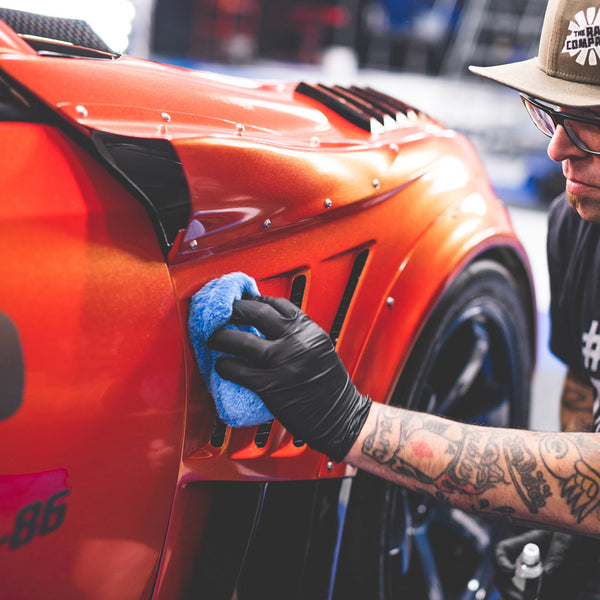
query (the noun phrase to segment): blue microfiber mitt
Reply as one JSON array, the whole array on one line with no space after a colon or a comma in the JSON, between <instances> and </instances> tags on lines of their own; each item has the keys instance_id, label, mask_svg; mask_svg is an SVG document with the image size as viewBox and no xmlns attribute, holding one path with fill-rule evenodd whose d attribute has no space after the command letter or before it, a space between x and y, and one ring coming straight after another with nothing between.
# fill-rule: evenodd
<instances>
[{"instance_id":1,"label":"blue microfiber mitt","mask_svg":"<svg viewBox=\"0 0 600 600\"><path fill-rule=\"evenodd\" d=\"M210 349L206 344L206 340L217 330L224 327L249 331L261 335L255 328L233 326L229 322L232 312L233 301L241 298L244 293L260 295L255 280L241 272L233 272L209 282L191 298L188 320L188 332L192 342L200 371L215 402L219 416L228 425L236 427L256 425L268 421L273 417L260 398L253 391L220 377L215 370L215 361L222 353Z\"/></svg>"}]
</instances>

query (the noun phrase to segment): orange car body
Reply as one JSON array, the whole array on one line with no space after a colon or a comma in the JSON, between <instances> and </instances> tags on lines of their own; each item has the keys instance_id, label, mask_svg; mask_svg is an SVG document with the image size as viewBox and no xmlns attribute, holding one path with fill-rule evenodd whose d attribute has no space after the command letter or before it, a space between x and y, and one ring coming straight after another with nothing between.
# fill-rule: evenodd
<instances>
[{"instance_id":1,"label":"orange car body","mask_svg":"<svg viewBox=\"0 0 600 600\"><path fill-rule=\"evenodd\" d=\"M467 139L409 106L367 131L291 84L253 82L192 71L127 57L79 59L44 55L0 21L0 74L11 101L32 118L3 118L0 124L2 200L0 204L1 310L15 328L24 367L22 397L12 413L0 421L0 594L3 598L170 599L180 597L193 570L193 559L207 524L214 482L309 480L352 477L353 471L298 443L276 422L264 443L256 444L257 428L227 429L214 444L215 408L197 369L186 327L189 298L208 281L230 271L243 271L255 278L262 294L289 296L301 276L301 307L327 331L332 329L358 257L364 263L338 325L337 348L357 387L378 402L387 402L401 370L438 297L464 265L487 253L517 269L532 312L534 307L526 256ZM110 150L122 142L135 152L169 147L184 178L176 181L186 201L173 207L178 216L166 225L161 210Z\"/></svg>"}]
</instances>

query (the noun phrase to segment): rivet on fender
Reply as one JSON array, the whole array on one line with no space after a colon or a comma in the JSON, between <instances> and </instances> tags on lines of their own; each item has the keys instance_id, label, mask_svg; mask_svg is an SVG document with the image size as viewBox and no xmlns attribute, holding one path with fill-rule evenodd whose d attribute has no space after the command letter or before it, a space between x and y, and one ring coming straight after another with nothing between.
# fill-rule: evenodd
<instances>
[{"instance_id":1,"label":"rivet on fender","mask_svg":"<svg viewBox=\"0 0 600 600\"><path fill-rule=\"evenodd\" d=\"M334 465L332 461L328 461L327 466L327 468L330 472L333 469Z\"/></svg>"},{"instance_id":2,"label":"rivet on fender","mask_svg":"<svg viewBox=\"0 0 600 600\"><path fill-rule=\"evenodd\" d=\"M88 117L88 111L86 107L82 105L77 105L75 108L76 112L82 117L84 118Z\"/></svg>"},{"instance_id":3,"label":"rivet on fender","mask_svg":"<svg viewBox=\"0 0 600 600\"><path fill-rule=\"evenodd\" d=\"M380 187L380 181L376 178L372 180L372 184L375 189L379 189Z\"/></svg>"},{"instance_id":4,"label":"rivet on fender","mask_svg":"<svg viewBox=\"0 0 600 600\"><path fill-rule=\"evenodd\" d=\"M328 198L329 199L326 199L324 204L326 209L328 209L332 207L332 200Z\"/></svg>"},{"instance_id":5,"label":"rivet on fender","mask_svg":"<svg viewBox=\"0 0 600 600\"><path fill-rule=\"evenodd\" d=\"M197 240L191 240L188 245L188 247L190 250L194 250L198 247L198 243Z\"/></svg>"},{"instance_id":6,"label":"rivet on fender","mask_svg":"<svg viewBox=\"0 0 600 600\"><path fill-rule=\"evenodd\" d=\"M238 135L240 135L245 132L245 126L241 123L237 123L236 126L236 131Z\"/></svg>"},{"instance_id":7,"label":"rivet on fender","mask_svg":"<svg viewBox=\"0 0 600 600\"><path fill-rule=\"evenodd\" d=\"M270 219L266 219L263 224L263 227L266 229L270 228L271 224L271 220Z\"/></svg>"},{"instance_id":8,"label":"rivet on fender","mask_svg":"<svg viewBox=\"0 0 600 600\"><path fill-rule=\"evenodd\" d=\"M388 297L386 301L387 306L390 308L392 308L395 302L395 299L392 297Z\"/></svg>"},{"instance_id":9,"label":"rivet on fender","mask_svg":"<svg viewBox=\"0 0 600 600\"><path fill-rule=\"evenodd\" d=\"M161 116L166 122L170 122L171 120L171 116L170 114L166 112L162 112L161 115Z\"/></svg>"}]
</instances>

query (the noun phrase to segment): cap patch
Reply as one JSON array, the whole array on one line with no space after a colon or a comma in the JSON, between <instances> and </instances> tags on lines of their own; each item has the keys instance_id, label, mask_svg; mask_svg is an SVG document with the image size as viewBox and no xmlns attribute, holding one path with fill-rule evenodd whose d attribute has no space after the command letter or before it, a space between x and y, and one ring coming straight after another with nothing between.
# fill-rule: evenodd
<instances>
[{"instance_id":1,"label":"cap patch","mask_svg":"<svg viewBox=\"0 0 600 600\"><path fill-rule=\"evenodd\" d=\"M570 57L574 57L577 63L584 66L586 65L595 66L600 63L600 10L594 7L587 8L589 9L579 11L569 23L569 33L566 38L562 53L569 53Z\"/></svg>"}]
</instances>

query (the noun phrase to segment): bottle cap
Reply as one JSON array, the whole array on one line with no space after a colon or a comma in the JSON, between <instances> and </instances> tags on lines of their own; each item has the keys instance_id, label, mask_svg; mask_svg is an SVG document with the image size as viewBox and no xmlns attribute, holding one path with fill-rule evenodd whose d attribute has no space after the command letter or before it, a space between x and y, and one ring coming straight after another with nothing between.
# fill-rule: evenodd
<instances>
[{"instance_id":1,"label":"bottle cap","mask_svg":"<svg viewBox=\"0 0 600 600\"><path fill-rule=\"evenodd\" d=\"M535 543L529 543L524 546L522 553L522 560L525 565L532 566L536 564L540 561L540 552L539 548Z\"/></svg>"}]
</instances>

